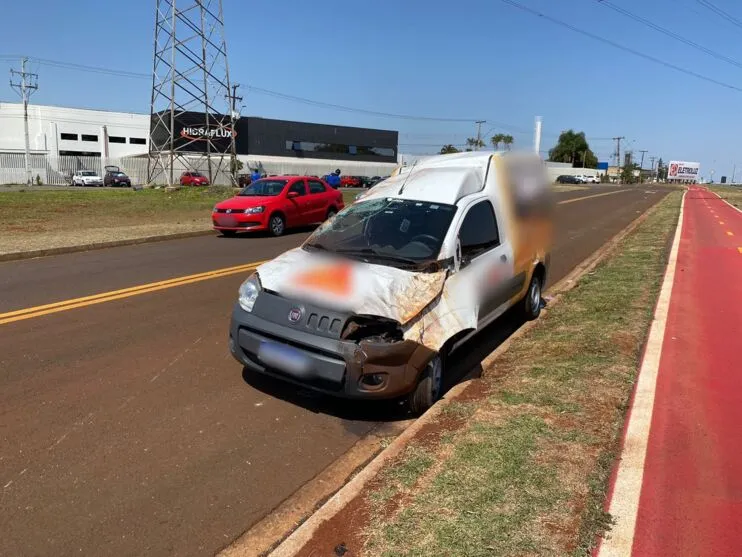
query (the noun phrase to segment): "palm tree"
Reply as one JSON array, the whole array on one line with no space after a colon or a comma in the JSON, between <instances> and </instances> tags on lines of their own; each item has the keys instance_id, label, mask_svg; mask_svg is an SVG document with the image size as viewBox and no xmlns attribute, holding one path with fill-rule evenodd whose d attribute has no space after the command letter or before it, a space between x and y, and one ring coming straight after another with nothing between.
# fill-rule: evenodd
<instances>
[{"instance_id":1,"label":"palm tree","mask_svg":"<svg viewBox=\"0 0 742 557\"><path fill-rule=\"evenodd\" d=\"M466 143L469 151L474 150L485 146L485 142L478 138L467 138Z\"/></svg>"},{"instance_id":2,"label":"palm tree","mask_svg":"<svg viewBox=\"0 0 742 557\"><path fill-rule=\"evenodd\" d=\"M493 136L492 135L491 140L490 140L493 146L496 151L499 149L499 146L503 139L503 135L501 134L497 134Z\"/></svg>"},{"instance_id":3,"label":"palm tree","mask_svg":"<svg viewBox=\"0 0 742 557\"><path fill-rule=\"evenodd\" d=\"M514 140L513 136L508 134L509 135L503 135L501 139L502 142L507 150L510 150L511 146L514 142Z\"/></svg>"},{"instance_id":4,"label":"palm tree","mask_svg":"<svg viewBox=\"0 0 742 557\"><path fill-rule=\"evenodd\" d=\"M440 150L440 154L445 154L456 153L460 152L458 148L451 144L445 144Z\"/></svg>"}]
</instances>

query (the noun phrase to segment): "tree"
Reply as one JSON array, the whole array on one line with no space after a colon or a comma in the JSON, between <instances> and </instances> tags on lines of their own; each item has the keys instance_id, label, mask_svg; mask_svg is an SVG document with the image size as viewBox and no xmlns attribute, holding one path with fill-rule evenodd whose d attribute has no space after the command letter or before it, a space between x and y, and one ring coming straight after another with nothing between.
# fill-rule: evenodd
<instances>
[{"instance_id":1,"label":"tree","mask_svg":"<svg viewBox=\"0 0 742 557\"><path fill-rule=\"evenodd\" d=\"M586 168L596 168L598 162L597 158L590 148L585 136L584 132L576 132L572 129L561 132L556 146L549 151L549 161L556 162L571 163L574 167L578 167L582 166L583 160Z\"/></svg>"},{"instance_id":2,"label":"tree","mask_svg":"<svg viewBox=\"0 0 742 557\"><path fill-rule=\"evenodd\" d=\"M667 167L664 163L662 158L661 157L658 161L657 166L657 179L660 180L666 180L667 178Z\"/></svg>"},{"instance_id":3,"label":"tree","mask_svg":"<svg viewBox=\"0 0 742 557\"><path fill-rule=\"evenodd\" d=\"M507 150L510 150L513 143L514 143L514 139L513 136L508 134L509 135L503 135L502 138L502 142Z\"/></svg>"},{"instance_id":4,"label":"tree","mask_svg":"<svg viewBox=\"0 0 742 557\"><path fill-rule=\"evenodd\" d=\"M502 134L497 134L493 136L492 135L491 140L490 140L495 150L499 150L499 146L503 141L504 135Z\"/></svg>"},{"instance_id":5,"label":"tree","mask_svg":"<svg viewBox=\"0 0 742 557\"><path fill-rule=\"evenodd\" d=\"M466 150L474 150L478 148L484 147L485 143L481 139L475 138L467 138L466 142L468 149Z\"/></svg>"},{"instance_id":6,"label":"tree","mask_svg":"<svg viewBox=\"0 0 742 557\"><path fill-rule=\"evenodd\" d=\"M631 184L636 182L638 178L634 175L634 171L639 169L639 165L635 163L631 163L624 166L621 173L621 182L625 184Z\"/></svg>"},{"instance_id":7,"label":"tree","mask_svg":"<svg viewBox=\"0 0 742 557\"><path fill-rule=\"evenodd\" d=\"M243 162L236 158L232 158L230 162L230 170L232 174L236 174L238 172L244 167Z\"/></svg>"},{"instance_id":8,"label":"tree","mask_svg":"<svg viewBox=\"0 0 742 557\"><path fill-rule=\"evenodd\" d=\"M440 150L440 154L444 154L457 153L461 151L453 145L451 144L445 144Z\"/></svg>"}]
</instances>

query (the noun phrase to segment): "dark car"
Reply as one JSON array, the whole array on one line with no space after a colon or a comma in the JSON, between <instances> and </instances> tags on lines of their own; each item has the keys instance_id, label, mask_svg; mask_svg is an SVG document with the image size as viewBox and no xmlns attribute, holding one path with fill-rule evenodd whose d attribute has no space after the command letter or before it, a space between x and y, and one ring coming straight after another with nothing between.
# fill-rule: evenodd
<instances>
[{"instance_id":1,"label":"dark car","mask_svg":"<svg viewBox=\"0 0 742 557\"><path fill-rule=\"evenodd\" d=\"M566 184L577 184L581 183L579 179L575 176L571 175L560 175L556 180L557 183Z\"/></svg>"},{"instance_id":2,"label":"dark car","mask_svg":"<svg viewBox=\"0 0 742 557\"><path fill-rule=\"evenodd\" d=\"M129 177L116 166L106 166L105 169L106 170L103 181L103 185L107 187L131 187L131 181Z\"/></svg>"}]
</instances>

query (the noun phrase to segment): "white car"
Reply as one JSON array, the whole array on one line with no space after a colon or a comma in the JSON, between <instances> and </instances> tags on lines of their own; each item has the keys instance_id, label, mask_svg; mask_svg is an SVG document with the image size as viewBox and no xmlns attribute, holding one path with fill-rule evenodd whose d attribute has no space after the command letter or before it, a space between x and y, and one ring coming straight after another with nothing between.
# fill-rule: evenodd
<instances>
[{"instance_id":1,"label":"white car","mask_svg":"<svg viewBox=\"0 0 742 557\"><path fill-rule=\"evenodd\" d=\"M582 176L584 184L585 183L593 183L595 184L600 183L600 178L597 176Z\"/></svg>"},{"instance_id":2,"label":"white car","mask_svg":"<svg viewBox=\"0 0 742 557\"><path fill-rule=\"evenodd\" d=\"M93 171L87 170L80 170L75 172L72 178L72 186L103 186L103 178Z\"/></svg>"}]
</instances>

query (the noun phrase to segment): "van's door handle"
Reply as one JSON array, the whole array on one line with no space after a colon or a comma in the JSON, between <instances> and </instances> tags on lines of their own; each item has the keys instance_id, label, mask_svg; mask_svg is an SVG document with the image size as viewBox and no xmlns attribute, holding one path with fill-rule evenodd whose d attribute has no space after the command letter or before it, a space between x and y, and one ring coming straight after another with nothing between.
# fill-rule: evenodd
<instances>
[{"instance_id":1,"label":"van's door handle","mask_svg":"<svg viewBox=\"0 0 742 557\"><path fill-rule=\"evenodd\" d=\"M503 254L500 256L500 260L504 262L508 260L507 255Z\"/></svg>"}]
</instances>

